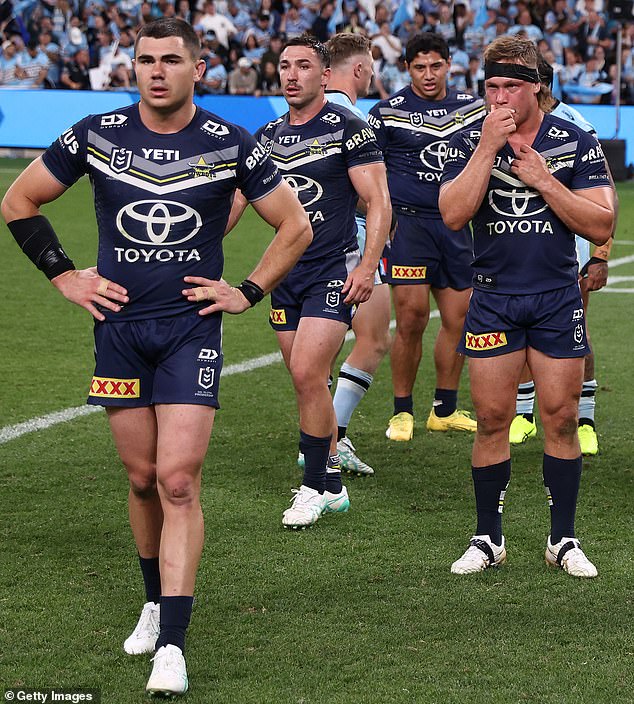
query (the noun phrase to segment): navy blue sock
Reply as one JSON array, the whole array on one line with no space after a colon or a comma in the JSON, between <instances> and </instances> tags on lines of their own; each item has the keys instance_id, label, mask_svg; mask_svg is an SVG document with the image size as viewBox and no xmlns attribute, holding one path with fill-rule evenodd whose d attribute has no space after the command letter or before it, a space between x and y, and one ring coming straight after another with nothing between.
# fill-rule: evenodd
<instances>
[{"instance_id":1,"label":"navy blue sock","mask_svg":"<svg viewBox=\"0 0 634 704\"><path fill-rule=\"evenodd\" d=\"M328 460L331 436L323 437L317 437L306 434L300 428L300 438L299 449L304 454L305 462L303 485L307 486L323 494L325 490L326 482L326 469Z\"/></svg>"},{"instance_id":2,"label":"navy blue sock","mask_svg":"<svg viewBox=\"0 0 634 704\"><path fill-rule=\"evenodd\" d=\"M413 415L413 398L411 394L409 396L401 397L394 396L394 416L402 412L406 412Z\"/></svg>"},{"instance_id":3,"label":"navy blue sock","mask_svg":"<svg viewBox=\"0 0 634 704\"><path fill-rule=\"evenodd\" d=\"M150 602L159 603L161 592L161 586L159 566L159 558L144 558L139 555L139 562L144 582L146 597L146 602Z\"/></svg>"},{"instance_id":4,"label":"navy blue sock","mask_svg":"<svg viewBox=\"0 0 634 704\"><path fill-rule=\"evenodd\" d=\"M448 417L457 409L457 398L458 392L455 390L436 388L433 405L435 413L438 417Z\"/></svg>"},{"instance_id":5,"label":"navy blue sock","mask_svg":"<svg viewBox=\"0 0 634 704\"><path fill-rule=\"evenodd\" d=\"M497 464L481 467L472 467L472 476L476 500L477 520L476 535L489 535L493 543L500 546L502 542L502 513L505 494L511 476L511 461L510 459Z\"/></svg>"},{"instance_id":6,"label":"navy blue sock","mask_svg":"<svg viewBox=\"0 0 634 704\"><path fill-rule=\"evenodd\" d=\"M170 597L162 596L160 603L160 633L155 648L156 652L161 647L170 644L177 646L185 654L185 634L190 622L194 596L172 596Z\"/></svg>"},{"instance_id":7,"label":"navy blue sock","mask_svg":"<svg viewBox=\"0 0 634 704\"><path fill-rule=\"evenodd\" d=\"M557 458L544 454L543 461L543 476L550 506L551 520L551 541L554 545L564 537L575 537L575 515L582 468L582 457L570 460Z\"/></svg>"}]
</instances>

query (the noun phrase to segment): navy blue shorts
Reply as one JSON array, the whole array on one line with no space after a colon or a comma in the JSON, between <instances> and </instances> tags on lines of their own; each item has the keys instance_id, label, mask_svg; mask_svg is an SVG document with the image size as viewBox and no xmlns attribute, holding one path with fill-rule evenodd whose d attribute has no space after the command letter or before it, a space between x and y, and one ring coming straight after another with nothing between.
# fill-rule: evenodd
<instances>
[{"instance_id":1,"label":"navy blue shorts","mask_svg":"<svg viewBox=\"0 0 634 704\"><path fill-rule=\"evenodd\" d=\"M219 408L218 395L219 379L223 363L222 344L222 320L220 315L200 317L196 312L174 317L124 322L97 322L94 329L96 366L87 402L93 405L131 407L143 407L155 404L197 404Z\"/></svg>"},{"instance_id":2,"label":"navy blue shorts","mask_svg":"<svg viewBox=\"0 0 634 704\"><path fill-rule=\"evenodd\" d=\"M551 357L558 358L574 358L586 356L591 350L586 335L584 311L578 283L566 287L538 294L515 295L495 294L477 289L473 290L458 352L476 358L496 356L531 347Z\"/></svg>"},{"instance_id":3,"label":"navy blue shorts","mask_svg":"<svg viewBox=\"0 0 634 704\"><path fill-rule=\"evenodd\" d=\"M406 213L394 205L394 211L397 217L397 228L388 254L387 281L390 285L428 284L436 288L451 288L457 290L471 288L472 277L473 245L471 232L468 227L458 231L451 231L446 227L441 219L433 219L421 214Z\"/></svg>"},{"instance_id":4,"label":"navy blue shorts","mask_svg":"<svg viewBox=\"0 0 634 704\"><path fill-rule=\"evenodd\" d=\"M302 317L322 318L340 321L350 326L356 307L344 304L345 297L341 292L348 275L360 262L359 249L351 252L324 259L298 263L286 278L271 293L270 324L275 331L296 331Z\"/></svg>"}]
</instances>

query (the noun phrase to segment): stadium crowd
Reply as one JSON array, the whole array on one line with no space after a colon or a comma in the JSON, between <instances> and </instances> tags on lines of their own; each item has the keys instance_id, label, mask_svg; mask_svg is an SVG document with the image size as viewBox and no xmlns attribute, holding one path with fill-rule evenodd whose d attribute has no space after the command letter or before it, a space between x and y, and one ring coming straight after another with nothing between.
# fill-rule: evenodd
<instances>
[{"instance_id":1,"label":"stadium crowd","mask_svg":"<svg viewBox=\"0 0 634 704\"><path fill-rule=\"evenodd\" d=\"M625 22L622 33L622 76L618 88L616 55L618 23L610 17L604 0L355 0L5 0L0 3L0 88L37 88L84 90L136 90L132 61L135 37L142 25L161 17L181 17L193 25L202 42L207 71L197 90L201 94L281 95L278 62L284 42L307 31L323 41L340 31L367 35L371 39L375 74L370 97L383 99L409 83L403 49L410 38L423 30L441 34L452 48L450 87L477 95L483 92L482 50L498 35L522 34L533 40L554 69L553 95L574 103L614 103L619 89L622 102L634 104L634 22Z\"/></svg>"}]
</instances>

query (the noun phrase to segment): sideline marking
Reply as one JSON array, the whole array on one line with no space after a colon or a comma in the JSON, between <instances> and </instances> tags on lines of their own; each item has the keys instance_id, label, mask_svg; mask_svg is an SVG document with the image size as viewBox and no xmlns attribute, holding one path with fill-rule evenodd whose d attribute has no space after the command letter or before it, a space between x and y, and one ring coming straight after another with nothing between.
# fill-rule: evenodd
<instances>
[{"instance_id":1,"label":"sideline marking","mask_svg":"<svg viewBox=\"0 0 634 704\"><path fill-rule=\"evenodd\" d=\"M0 428L0 445L30 433L46 429L58 424L66 422L101 411L104 407L83 405L78 407L73 407L43 415L17 424ZM222 370L221 379L225 377L248 372L282 362L282 354L279 351L229 365ZM346 342L350 341L355 336L350 330L345 337ZM439 318L439 312L435 310L430 313L430 318ZM390 321L390 329L395 328L395 321Z\"/></svg>"}]
</instances>

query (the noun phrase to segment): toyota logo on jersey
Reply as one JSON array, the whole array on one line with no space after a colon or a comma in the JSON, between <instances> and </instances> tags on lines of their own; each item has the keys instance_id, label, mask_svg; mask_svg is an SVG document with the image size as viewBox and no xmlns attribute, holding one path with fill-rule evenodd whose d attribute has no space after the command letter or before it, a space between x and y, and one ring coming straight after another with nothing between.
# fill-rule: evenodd
<instances>
[{"instance_id":1,"label":"toyota logo on jersey","mask_svg":"<svg viewBox=\"0 0 634 704\"><path fill-rule=\"evenodd\" d=\"M201 216L196 210L184 204L172 201L143 200L130 203L124 207L117 213L116 222L117 229L127 239L140 245L167 246L178 245L194 237L198 232L202 224Z\"/></svg>"},{"instance_id":2,"label":"toyota logo on jersey","mask_svg":"<svg viewBox=\"0 0 634 704\"><path fill-rule=\"evenodd\" d=\"M319 200L323 194L323 189L321 185L312 179L300 174L284 174L283 177L287 184L291 187L302 204L306 208Z\"/></svg>"}]
</instances>

